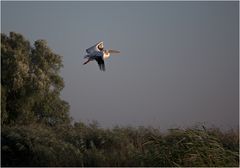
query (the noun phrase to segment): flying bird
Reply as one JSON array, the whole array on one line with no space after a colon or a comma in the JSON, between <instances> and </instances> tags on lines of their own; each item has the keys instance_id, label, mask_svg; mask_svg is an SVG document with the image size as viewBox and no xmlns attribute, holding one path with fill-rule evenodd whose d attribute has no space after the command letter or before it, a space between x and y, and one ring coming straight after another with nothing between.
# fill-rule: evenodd
<instances>
[{"instance_id":1,"label":"flying bird","mask_svg":"<svg viewBox=\"0 0 240 168\"><path fill-rule=\"evenodd\" d=\"M108 58L109 58L111 53L120 53L120 51L114 50L104 50L104 46L103 41L101 41L99 42L93 46L87 49L86 50L87 55L84 56L84 58L88 59L87 61L82 64L84 65L90 62L90 61L94 61L95 60L98 64L101 71L105 71L105 65L104 60Z\"/></svg>"}]
</instances>

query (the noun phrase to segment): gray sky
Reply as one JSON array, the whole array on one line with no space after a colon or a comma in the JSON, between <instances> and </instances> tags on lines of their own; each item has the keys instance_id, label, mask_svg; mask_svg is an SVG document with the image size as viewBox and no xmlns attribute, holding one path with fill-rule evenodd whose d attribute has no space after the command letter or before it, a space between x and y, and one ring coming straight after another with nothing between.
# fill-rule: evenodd
<instances>
[{"instance_id":1,"label":"gray sky","mask_svg":"<svg viewBox=\"0 0 240 168\"><path fill-rule=\"evenodd\" d=\"M75 121L89 122L96 119L104 127L110 127L115 125L148 126L159 127L163 129L179 126L191 126L198 123L204 123L228 128L238 126L239 115L238 106L238 68L239 60L238 55L239 19L238 2L1 2L1 32L8 34L11 30L22 34L32 42L38 39L46 39L53 51L63 56L64 67L61 72L65 82L65 87L62 94L63 98L71 104L71 115ZM103 39L106 48L121 50L120 54L111 57L106 62L106 72L100 72L96 63L92 62L85 66L82 66L85 49Z\"/></svg>"}]
</instances>

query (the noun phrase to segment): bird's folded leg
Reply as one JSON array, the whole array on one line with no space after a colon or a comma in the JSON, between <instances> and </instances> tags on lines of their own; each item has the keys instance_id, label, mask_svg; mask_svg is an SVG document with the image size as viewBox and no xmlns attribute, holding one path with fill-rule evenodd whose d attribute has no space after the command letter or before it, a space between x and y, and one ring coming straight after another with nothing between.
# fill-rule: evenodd
<instances>
[{"instance_id":1,"label":"bird's folded leg","mask_svg":"<svg viewBox=\"0 0 240 168\"><path fill-rule=\"evenodd\" d=\"M90 62L90 59L87 60L87 61L83 63L83 65L88 64L86 63Z\"/></svg>"}]
</instances>

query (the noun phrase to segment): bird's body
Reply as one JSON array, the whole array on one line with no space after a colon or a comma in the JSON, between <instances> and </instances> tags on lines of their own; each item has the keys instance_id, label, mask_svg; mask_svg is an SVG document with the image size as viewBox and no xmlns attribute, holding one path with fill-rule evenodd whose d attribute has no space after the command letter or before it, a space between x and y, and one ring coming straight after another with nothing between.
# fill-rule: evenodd
<instances>
[{"instance_id":1,"label":"bird's body","mask_svg":"<svg viewBox=\"0 0 240 168\"><path fill-rule=\"evenodd\" d=\"M110 57L110 53L119 53L119 51L113 50L104 50L104 46L102 41L93 46L87 49L86 48L87 55L84 56L84 58L88 58L88 60L82 64L84 64L84 65L91 61L95 60L98 63L100 70L105 71L105 65L104 60Z\"/></svg>"}]
</instances>

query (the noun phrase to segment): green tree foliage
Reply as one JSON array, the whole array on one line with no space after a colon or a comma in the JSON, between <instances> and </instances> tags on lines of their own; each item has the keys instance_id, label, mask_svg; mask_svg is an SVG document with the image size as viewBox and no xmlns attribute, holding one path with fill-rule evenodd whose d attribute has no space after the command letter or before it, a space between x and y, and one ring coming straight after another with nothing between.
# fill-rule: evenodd
<instances>
[{"instance_id":1,"label":"green tree foliage","mask_svg":"<svg viewBox=\"0 0 240 168\"><path fill-rule=\"evenodd\" d=\"M67 102L61 100L60 93L64 86L64 82L62 78L59 74L60 68L63 66L61 57L53 52L47 45L46 41L42 40L37 40L32 47L29 41L24 38L21 34L11 32L9 38L6 34L1 34L1 60L2 66L1 73L1 91L2 97L1 108L2 124L28 124L34 122L42 122L46 124L53 125L70 121L68 116L69 106Z\"/></svg>"},{"instance_id":2,"label":"green tree foliage","mask_svg":"<svg viewBox=\"0 0 240 168\"><path fill-rule=\"evenodd\" d=\"M201 167L218 166L239 167L239 130L232 130L227 132L223 132L219 129L214 128L208 129L204 127L198 127L186 129L173 129L168 132L163 134L157 129L141 127L137 128L131 127L117 127L110 129L106 129L100 128L97 122L86 124L80 122L70 123L69 110L69 104L60 98L60 93L64 86L64 82L59 72L63 65L61 57L53 52L47 45L46 41L42 40L37 40L33 46L20 34L11 32L9 36L1 34L1 123L1 166L73 166L77 167L84 166L128 166L143 167L154 166L162 167L187 166L192 167L196 166Z\"/></svg>"}]
</instances>

